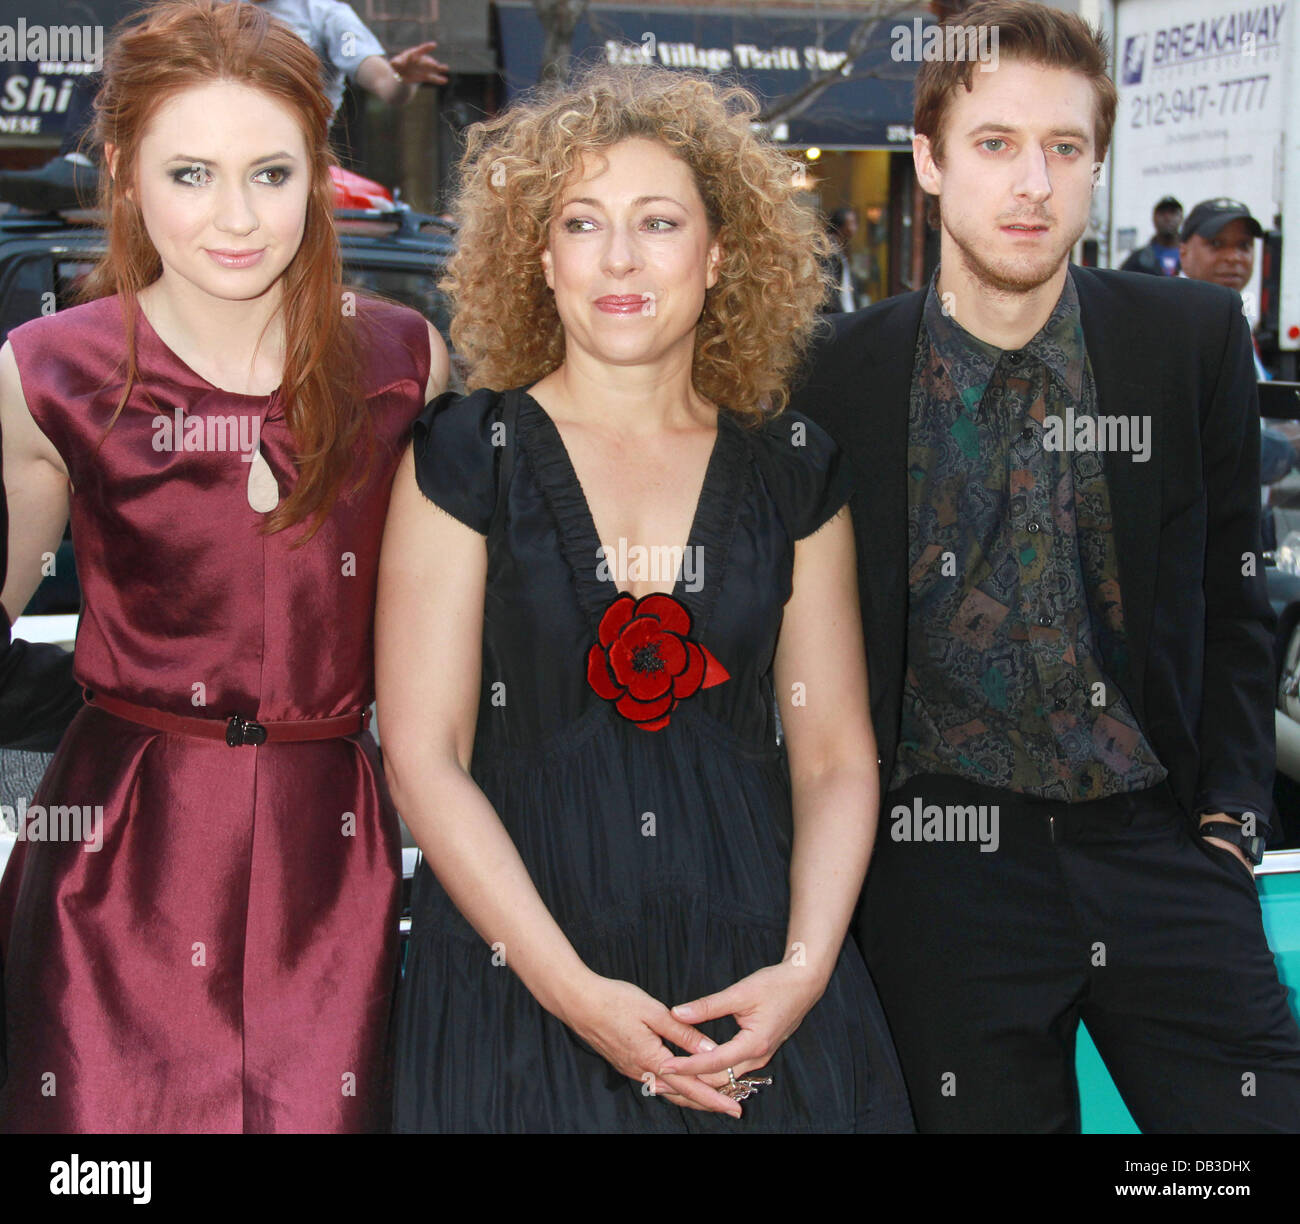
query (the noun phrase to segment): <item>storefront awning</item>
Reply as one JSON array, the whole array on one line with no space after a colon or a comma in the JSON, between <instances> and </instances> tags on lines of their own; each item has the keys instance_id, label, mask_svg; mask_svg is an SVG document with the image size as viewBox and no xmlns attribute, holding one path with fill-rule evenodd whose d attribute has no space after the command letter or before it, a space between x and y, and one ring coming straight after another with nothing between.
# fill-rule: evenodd
<instances>
[{"instance_id":1,"label":"storefront awning","mask_svg":"<svg viewBox=\"0 0 1300 1224\"><path fill-rule=\"evenodd\" d=\"M89 105L94 89L86 87L86 78L101 67L103 52L113 25L135 6L126 0L65 0L39 8L26 0L0 0L0 145L27 144L58 145L70 126L76 132L89 118Z\"/></svg>"},{"instance_id":2,"label":"storefront awning","mask_svg":"<svg viewBox=\"0 0 1300 1224\"><path fill-rule=\"evenodd\" d=\"M840 77L801 110L782 119L772 129L773 138L795 145L827 147L910 147L914 61L894 59L890 52L899 42L895 27L933 24L934 18L918 9L880 19L864 49L851 63L846 59L850 37L863 20L862 13L710 8L648 8L619 5L593 5L576 29L572 44L575 61L653 63L659 66L729 74L756 92L765 103L788 98L827 70ZM544 35L532 0L506 0L496 5L503 70L509 98L539 82Z\"/></svg>"}]
</instances>

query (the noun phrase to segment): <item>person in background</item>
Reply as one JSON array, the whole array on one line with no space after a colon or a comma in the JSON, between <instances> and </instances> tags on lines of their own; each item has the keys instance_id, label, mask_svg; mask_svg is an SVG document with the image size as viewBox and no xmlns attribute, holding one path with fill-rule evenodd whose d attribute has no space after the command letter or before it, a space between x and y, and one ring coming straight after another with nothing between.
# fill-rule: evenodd
<instances>
[{"instance_id":1,"label":"person in background","mask_svg":"<svg viewBox=\"0 0 1300 1224\"><path fill-rule=\"evenodd\" d=\"M1222 285L1241 294L1253 275L1256 240L1262 238L1264 231L1245 204L1232 199L1222 197L1199 202L1188 216L1181 230L1179 251L1182 277ZM1252 336L1257 374L1262 381L1271 377L1263 365Z\"/></svg>"},{"instance_id":2,"label":"person in background","mask_svg":"<svg viewBox=\"0 0 1300 1224\"><path fill-rule=\"evenodd\" d=\"M1217 283L1240 294L1252 278L1255 258L1255 241L1263 236L1263 228L1242 202L1223 197L1199 202L1189 215L1182 229L1180 252L1183 278ZM1265 418L1261 423L1261 484L1265 486L1264 501L1268 501L1268 486L1284 478L1295 464L1300 436L1300 423ZM1257 343L1252 335L1252 350L1256 374L1260 381L1270 380L1272 376L1262 362ZM1265 514L1263 522L1263 540L1266 548L1275 547L1274 525L1271 514Z\"/></svg>"},{"instance_id":3,"label":"person in background","mask_svg":"<svg viewBox=\"0 0 1300 1224\"><path fill-rule=\"evenodd\" d=\"M290 26L317 54L324 68L326 92L336 115L341 104L345 77L389 105L402 106L412 101L420 84L447 85L449 68L429 54L438 45L435 40L416 45L387 58L383 46L350 5L339 0L245 0L259 5L263 10Z\"/></svg>"},{"instance_id":4,"label":"person in background","mask_svg":"<svg viewBox=\"0 0 1300 1224\"><path fill-rule=\"evenodd\" d=\"M1120 270L1170 276L1177 276L1180 268L1179 229L1183 220L1183 210L1179 201L1170 195L1158 201L1153 212L1155 234L1149 244L1132 252L1121 266Z\"/></svg>"},{"instance_id":5,"label":"person in background","mask_svg":"<svg viewBox=\"0 0 1300 1224\"><path fill-rule=\"evenodd\" d=\"M859 218L856 209L849 207L840 207L832 213L827 224L827 235L834 249L825 263L833 283L820 308L821 313L850 312L857 308L848 248L859 229Z\"/></svg>"}]
</instances>

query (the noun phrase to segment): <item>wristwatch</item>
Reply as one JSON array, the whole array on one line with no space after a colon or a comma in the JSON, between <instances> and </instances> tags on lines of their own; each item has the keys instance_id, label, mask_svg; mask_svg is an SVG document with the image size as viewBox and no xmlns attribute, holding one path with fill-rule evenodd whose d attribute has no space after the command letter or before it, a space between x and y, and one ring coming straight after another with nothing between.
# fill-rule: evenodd
<instances>
[{"instance_id":1,"label":"wristwatch","mask_svg":"<svg viewBox=\"0 0 1300 1224\"><path fill-rule=\"evenodd\" d=\"M1213 836L1238 847L1253 866L1258 866L1262 861L1266 839L1260 836L1246 836L1239 825L1223 822L1210 822L1200 826L1198 832L1202 837Z\"/></svg>"}]
</instances>

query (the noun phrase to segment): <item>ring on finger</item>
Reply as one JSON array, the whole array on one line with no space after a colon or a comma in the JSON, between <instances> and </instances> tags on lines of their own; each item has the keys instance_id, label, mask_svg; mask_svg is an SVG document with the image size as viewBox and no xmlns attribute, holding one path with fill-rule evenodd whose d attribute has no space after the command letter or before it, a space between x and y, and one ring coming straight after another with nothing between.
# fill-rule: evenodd
<instances>
[{"instance_id":1,"label":"ring on finger","mask_svg":"<svg viewBox=\"0 0 1300 1224\"><path fill-rule=\"evenodd\" d=\"M756 1093L761 1086L768 1086L772 1084L772 1077L743 1076L738 1080L735 1076L733 1067L727 1067L729 1084L717 1089L720 1094L733 1100L739 1102Z\"/></svg>"}]
</instances>

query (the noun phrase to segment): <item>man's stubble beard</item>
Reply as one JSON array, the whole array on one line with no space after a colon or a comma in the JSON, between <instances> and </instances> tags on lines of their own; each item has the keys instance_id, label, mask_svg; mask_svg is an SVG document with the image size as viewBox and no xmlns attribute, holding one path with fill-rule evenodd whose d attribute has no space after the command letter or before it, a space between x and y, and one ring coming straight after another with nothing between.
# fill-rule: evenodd
<instances>
[{"instance_id":1,"label":"man's stubble beard","mask_svg":"<svg viewBox=\"0 0 1300 1224\"><path fill-rule=\"evenodd\" d=\"M1047 282L1056 274L1067 259L1070 250L1086 228L1086 224L1080 228L1079 233L1055 255L1044 258L1041 262L1006 261L1013 264L1012 268L995 266L986 259L966 240L943 225L941 200L939 206L941 225L956 247L970 275L982 285L997 293L1015 295L1030 293Z\"/></svg>"}]
</instances>

